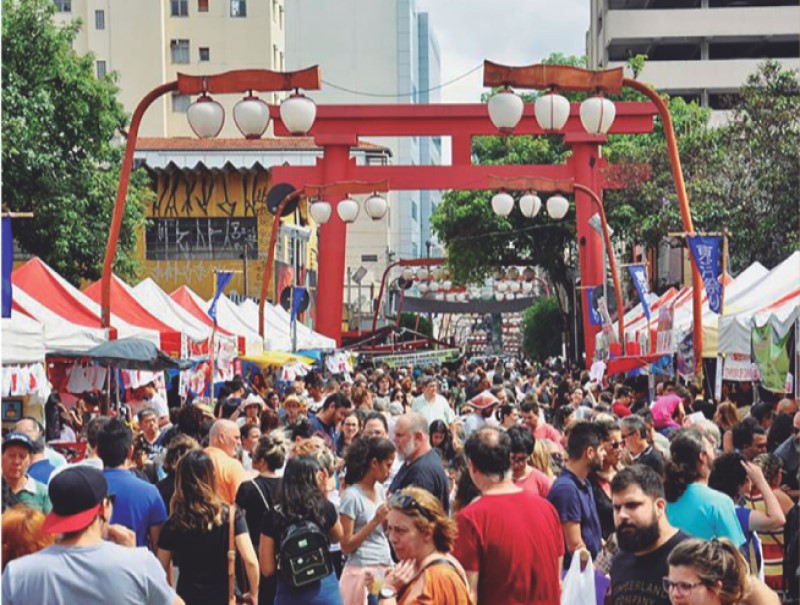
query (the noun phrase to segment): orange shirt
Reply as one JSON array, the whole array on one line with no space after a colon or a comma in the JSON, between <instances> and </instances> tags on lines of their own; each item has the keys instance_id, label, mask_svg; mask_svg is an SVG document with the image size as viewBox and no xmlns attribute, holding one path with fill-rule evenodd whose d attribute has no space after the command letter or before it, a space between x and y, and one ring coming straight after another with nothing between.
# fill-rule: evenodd
<instances>
[{"instance_id":1,"label":"orange shirt","mask_svg":"<svg viewBox=\"0 0 800 605\"><path fill-rule=\"evenodd\" d=\"M236 459L230 456L225 451L213 446L209 446L204 451L211 459L214 466L217 483L217 488L218 492L222 498L227 504L231 505L235 503L236 495L240 484L248 478L245 470L241 463Z\"/></svg>"},{"instance_id":2,"label":"orange shirt","mask_svg":"<svg viewBox=\"0 0 800 605\"><path fill-rule=\"evenodd\" d=\"M474 605L470 594L462 578L457 570L448 564L437 564L430 567L423 572L421 592L418 588L419 584L415 582L413 586L406 591L399 600L399 605Z\"/></svg>"}]
</instances>

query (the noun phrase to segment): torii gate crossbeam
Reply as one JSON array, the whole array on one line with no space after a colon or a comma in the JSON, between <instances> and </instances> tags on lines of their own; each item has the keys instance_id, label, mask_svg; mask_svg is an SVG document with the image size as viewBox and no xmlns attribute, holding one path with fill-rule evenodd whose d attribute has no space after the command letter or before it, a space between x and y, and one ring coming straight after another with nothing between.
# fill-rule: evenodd
<instances>
[{"instance_id":1,"label":"torii gate crossbeam","mask_svg":"<svg viewBox=\"0 0 800 605\"><path fill-rule=\"evenodd\" d=\"M316 120L310 134L324 151L316 166L276 166L271 169L273 182L287 182L299 189L307 185L349 180L368 181L388 180L391 190L481 190L490 188L490 176L515 177L540 177L559 180L569 179L592 190L601 198L604 189L616 188L622 185L613 178L613 169L600 155L600 146L608 137L587 135L579 120L579 104L573 104L567 124L559 133L573 152L568 161L560 165L524 165L480 166L472 164L472 136L498 135L488 116L485 104L438 104L434 105L332 105L318 107ZM333 211L331 219L320 228L317 330L340 343L346 242L346 226ZM416 136L450 136L452 141L452 166L358 166L350 156L350 148L357 145L361 137L411 137ZM604 277L602 239L588 224L594 207L588 195L578 191L575 195L580 274L584 286L601 284ZM656 108L649 102L616 102L617 115L609 134L640 134L652 132ZM593 360L597 327L590 325L585 298L582 310L587 362ZM545 135L537 123L529 104L513 134ZM288 132L281 122L278 107L270 106L276 136L286 136ZM339 199L328 199L333 207Z\"/></svg>"}]
</instances>

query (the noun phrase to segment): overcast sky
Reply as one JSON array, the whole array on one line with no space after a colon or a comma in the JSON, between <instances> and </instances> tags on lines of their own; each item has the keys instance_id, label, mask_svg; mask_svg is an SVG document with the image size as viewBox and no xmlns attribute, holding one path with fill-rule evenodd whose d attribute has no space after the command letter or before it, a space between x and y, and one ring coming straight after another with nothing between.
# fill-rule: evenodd
<instances>
[{"instance_id":1,"label":"overcast sky","mask_svg":"<svg viewBox=\"0 0 800 605\"><path fill-rule=\"evenodd\" d=\"M487 59L506 65L529 65L539 62L553 52L560 52L567 55L585 55L585 33L589 25L589 2L585 0L415 0L418 11L430 13L429 21L437 37L441 52L441 82L446 83L466 73ZM478 102L484 90L482 83L482 70L479 69L467 77L445 87L440 92L440 102Z\"/></svg>"}]
</instances>

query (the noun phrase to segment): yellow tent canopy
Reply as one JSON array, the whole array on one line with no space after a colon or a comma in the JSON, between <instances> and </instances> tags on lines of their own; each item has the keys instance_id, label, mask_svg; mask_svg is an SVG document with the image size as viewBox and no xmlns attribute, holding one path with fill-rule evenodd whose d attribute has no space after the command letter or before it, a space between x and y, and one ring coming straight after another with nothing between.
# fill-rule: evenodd
<instances>
[{"instance_id":1,"label":"yellow tent canopy","mask_svg":"<svg viewBox=\"0 0 800 605\"><path fill-rule=\"evenodd\" d=\"M265 351L261 354L255 355L247 355L240 358L241 360L253 363L260 367L267 366L281 366L298 362L308 365L313 365L316 361L311 358L286 352L278 351Z\"/></svg>"}]
</instances>

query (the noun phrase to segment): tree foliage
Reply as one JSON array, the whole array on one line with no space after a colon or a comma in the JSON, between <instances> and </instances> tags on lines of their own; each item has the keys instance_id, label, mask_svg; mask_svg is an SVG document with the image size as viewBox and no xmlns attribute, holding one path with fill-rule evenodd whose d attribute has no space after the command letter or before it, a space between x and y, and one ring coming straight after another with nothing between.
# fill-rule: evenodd
<instances>
[{"instance_id":1,"label":"tree foliage","mask_svg":"<svg viewBox=\"0 0 800 605\"><path fill-rule=\"evenodd\" d=\"M2 0L2 100L3 110L2 135L3 205L12 211L32 211L35 218L15 224L15 237L23 250L39 256L71 282L99 278L116 193L123 150L115 141L115 135L124 128L128 118L116 97L118 91L115 74L97 80L94 74L94 56L78 56L71 47L80 27L79 21L60 28L54 24L54 3L50 0ZM148 195L146 174L132 174L115 269L125 279L136 274L136 235L144 219L144 204Z\"/></svg>"},{"instance_id":2,"label":"tree foliage","mask_svg":"<svg viewBox=\"0 0 800 605\"><path fill-rule=\"evenodd\" d=\"M524 315L522 324L523 336L523 347L527 354L535 359L542 360L548 357L561 355L562 339L563 315L558 302L554 297L537 299L532 306L527 309Z\"/></svg>"},{"instance_id":3,"label":"tree foliage","mask_svg":"<svg viewBox=\"0 0 800 605\"><path fill-rule=\"evenodd\" d=\"M429 337L433 337L433 325L429 319L420 314L408 312L402 312L400 319L400 326L410 330L414 330ZM413 339L410 336L409 339Z\"/></svg>"}]
</instances>

